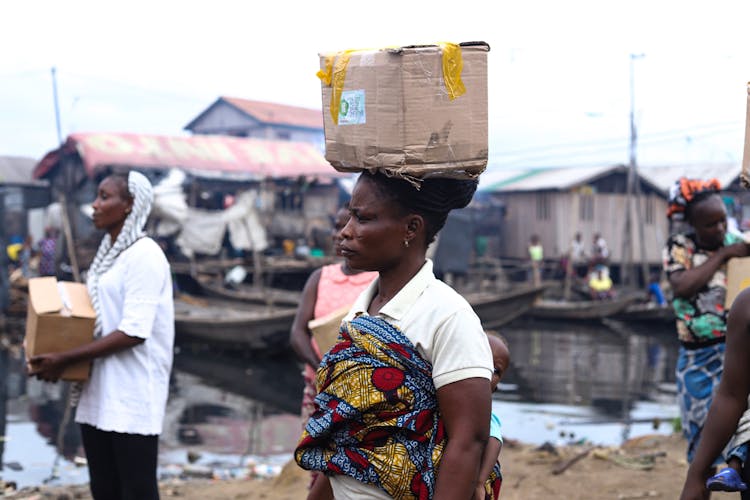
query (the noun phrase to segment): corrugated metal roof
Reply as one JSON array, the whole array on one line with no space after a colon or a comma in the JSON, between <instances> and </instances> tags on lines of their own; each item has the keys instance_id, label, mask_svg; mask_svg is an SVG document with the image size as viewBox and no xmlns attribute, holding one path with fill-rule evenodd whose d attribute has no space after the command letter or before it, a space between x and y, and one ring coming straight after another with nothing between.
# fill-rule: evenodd
<instances>
[{"instance_id":1,"label":"corrugated metal roof","mask_svg":"<svg viewBox=\"0 0 750 500\"><path fill-rule=\"evenodd\" d=\"M665 193L667 193L671 187L680 177L686 177L696 179L707 179L716 178L720 181L722 186L726 187L738 178L741 172L741 163L726 163L724 164L703 164L639 167L638 173Z\"/></svg>"},{"instance_id":2,"label":"corrugated metal roof","mask_svg":"<svg viewBox=\"0 0 750 500\"><path fill-rule=\"evenodd\" d=\"M19 184L38 184L33 175L33 170L38 161L32 158L16 156L0 156L0 183Z\"/></svg>"},{"instance_id":3,"label":"corrugated metal roof","mask_svg":"<svg viewBox=\"0 0 750 500\"><path fill-rule=\"evenodd\" d=\"M268 124L281 125L285 125L308 128L323 129L323 117L321 109L313 109L268 102L256 101L232 97L223 96L220 98L261 122Z\"/></svg>"},{"instance_id":4,"label":"corrugated metal roof","mask_svg":"<svg viewBox=\"0 0 750 500\"><path fill-rule=\"evenodd\" d=\"M530 168L526 169L489 169L480 176L478 191L493 192L531 191L546 190L566 190L584 184L618 169L622 166L613 166L589 167Z\"/></svg>"}]
</instances>

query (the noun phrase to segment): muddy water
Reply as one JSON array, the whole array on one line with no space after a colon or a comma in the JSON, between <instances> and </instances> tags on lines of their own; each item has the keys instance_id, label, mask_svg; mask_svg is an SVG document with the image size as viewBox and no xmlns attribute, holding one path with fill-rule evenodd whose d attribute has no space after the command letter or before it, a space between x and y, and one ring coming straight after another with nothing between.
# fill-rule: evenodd
<instances>
[{"instance_id":1,"label":"muddy water","mask_svg":"<svg viewBox=\"0 0 750 500\"><path fill-rule=\"evenodd\" d=\"M676 344L670 327L661 325L615 331L600 324L568 324L520 321L501 329L511 346L512 365L492 405L501 417L505 436L531 443L558 443L585 440L601 444L618 444L627 438L654 432L672 432L672 420L677 414L673 393ZM302 388L300 368L290 354L258 355L220 352L206 345L181 345L177 353L160 452L160 473L165 476L182 474L226 476L274 474L290 457L302 426L297 415ZM46 384L24 377L18 354L5 352L0 358L0 372L5 383L5 439L0 442L3 480L16 482L19 487L50 482L54 484L83 483L88 479L77 427L70 422L61 435L59 431L65 416L66 387L61 384Z\"/></svg>"}]
</instances>

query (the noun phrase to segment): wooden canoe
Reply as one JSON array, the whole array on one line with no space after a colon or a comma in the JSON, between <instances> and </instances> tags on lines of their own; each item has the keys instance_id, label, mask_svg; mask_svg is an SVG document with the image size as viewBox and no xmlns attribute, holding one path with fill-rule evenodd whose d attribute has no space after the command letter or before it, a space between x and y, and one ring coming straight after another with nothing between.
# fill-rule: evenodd
<instances>
[{"instance_id":1,"label":"wooden canoe","mask_svg":"<svg viewBox=\"0 0 750 500\"><path fill-rule=\"evenodd\" d=\"M193 277L207 296L242 302L247 302L253 304L260 304L286 306L297 306L301 299L301 292L267 287L261 288L246 284L241 284L235 287L226 287L220 276L207 274L194 274Z\"/></svg>"},{"instance_id":2,"label":"wooden canoe","mask_svg":"<svg viewBox=\"0 0 750 500\"><path fill-rule=\"evenodd\" d=\"M496 328L510 322L531 310L533 306L541 297L546 288L545 286L528 286L524 285L504 292L483 292L463 294L481 320L483 327L487 329Z\"/></svg>"},{"instance_id":3,"label":"wooden canoe","mask_svg":"<svg viewBox=\"0 0 750 500\"><path fill-rule=\"evenodd\" d=\"M296 307L286 306L268 306L260 304L254 304L200 297L181 296L175 299L175 332L178 337L187 337L197 340L228 345L234 345L253 350L262 350L283 347L288 341L288 336L296 311Z\"/></svg>"},{"instance_id":4,"label":"wooden canoe","mask_svg":"<svg viewBox=\"0 0 750 500\"><path fill-rule=\"evenodd\" d=\"M588 300L582 301L549 300L545 299L539 301L533 305L529 312L530 316L538 318L553 319L582 320L593 320L605 318L616 315L622 311L637 299L634 297L624 297L612 300L592 301Z\"/></svg>"}]
</instances>

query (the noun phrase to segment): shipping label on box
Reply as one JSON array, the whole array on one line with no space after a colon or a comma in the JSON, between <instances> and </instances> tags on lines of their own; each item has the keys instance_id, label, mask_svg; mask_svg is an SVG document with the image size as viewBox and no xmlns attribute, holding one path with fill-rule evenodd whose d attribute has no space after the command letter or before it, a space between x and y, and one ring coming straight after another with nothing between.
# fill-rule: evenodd
<instances>
[{"instance_id":1,"label":"shipping label on box","mask_svg":"<svg viewBox=\"0 0 750 500\"><path fill-rule=\"evenodd\" d=\"M750 257L744 257L742 258L733 258L728 261L727 268L727 288L725 302L725 309L729 310L738 294L750 285Z\"/></svg>"},{"instance_id":2,"label":"shipping label on box","mask_svg":"<svg viewBox=\"0 0 750 500\"><path fill-rule=\"evenodd\" d=\"M409 177L444 176L464 178L477 176L486 168L488 157L487 61L488 45L482 41L473 43L399 47L376 50L350 51L321 55L321 77L326 151L326 158L338 171L351 172L378 168L393 174Z\"/></svg>"},{"instance_id":3,"label":"shipping label on box","mask_svg":"<svg viewBox=\"0 0 750 500\"><path fill-rule=\"evenodd\" d=\"M91 304L85 284L70 282L59 282L53 277L30 278L28 285L29 291L25 342L27 358L40 354L65 351L92 342L96 314ZM85 380L89 377L91 362L80 362L66 368L61 376L62 380L79 381Z\"/></svg>"}]
</instances>

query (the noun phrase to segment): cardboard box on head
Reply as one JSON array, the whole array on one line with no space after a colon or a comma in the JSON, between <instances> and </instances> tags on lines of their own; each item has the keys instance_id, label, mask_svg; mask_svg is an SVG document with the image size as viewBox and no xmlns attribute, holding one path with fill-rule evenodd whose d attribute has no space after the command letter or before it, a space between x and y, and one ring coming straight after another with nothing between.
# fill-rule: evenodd
<instances>
[{"instance_id":1,"label":"cardboard box on head","mask_svg":"<svg viewBox=\"0 0 750 500\"><path fill-rule=\"evenodd\" d=\"M355 172L365 169L380 169L389 174L415 179L431 176L475 178L486 168L488 157L487 57L489 46L484 42L469 42L462 44L417 45L370 50L355 50L321 55L321 77L326 151L326 158L338 171Z\"/></svg>"},{"instance_id":2,"label":"cardboard box on head","mask_svg":"<svg viewBox=\"0 0 750 500\"><path fill-rule=\"evenodd\" d=\"M29 291L25 341L27 358L40 354L64 351L91 342L93 337L96 314L91 304L85 284L70 282L59 282L53 277L30 278L28 285ZM91 362L82 362L70 366L64 370L61 379L71 381L82 381L89 378Z\"/></svg>"}]
</instances>

